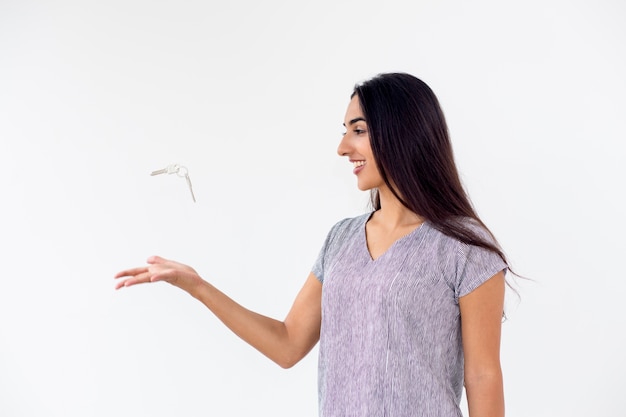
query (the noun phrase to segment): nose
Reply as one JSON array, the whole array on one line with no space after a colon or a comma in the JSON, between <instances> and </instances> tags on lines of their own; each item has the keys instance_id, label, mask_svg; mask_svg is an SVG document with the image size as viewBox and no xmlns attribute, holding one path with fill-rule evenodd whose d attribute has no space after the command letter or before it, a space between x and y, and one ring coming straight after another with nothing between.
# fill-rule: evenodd
<instances>
[{"instance_id":1,"label":"nose","mask_svg":"<svg viewBox=\"0 0 626 417\"><path fill-rule=\"evenodd\" d=\"M349 145L347 140L346 135L344 135L341 140L337 149L337 152L339 156L348 156L349 154Z\"/></svg>"}]
</instances>

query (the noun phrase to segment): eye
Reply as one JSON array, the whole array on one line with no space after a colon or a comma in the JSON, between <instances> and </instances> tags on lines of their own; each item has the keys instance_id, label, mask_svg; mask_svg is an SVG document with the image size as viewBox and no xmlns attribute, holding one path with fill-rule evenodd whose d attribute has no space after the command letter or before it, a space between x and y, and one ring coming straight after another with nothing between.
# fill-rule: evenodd
<instances>
[{"instance_id":1,"label":"eye","mask_svg":"<svg viewBox=\"0 0 626 417\"><path fill-rule=\"evenodd\" d=\"M357 128L353 128L352 131L354 133L357 135L361 135L367 133L366 129ZM342 137L346 135L349 132L345 131L342 133Z\"/></svg>"}]
</instances>

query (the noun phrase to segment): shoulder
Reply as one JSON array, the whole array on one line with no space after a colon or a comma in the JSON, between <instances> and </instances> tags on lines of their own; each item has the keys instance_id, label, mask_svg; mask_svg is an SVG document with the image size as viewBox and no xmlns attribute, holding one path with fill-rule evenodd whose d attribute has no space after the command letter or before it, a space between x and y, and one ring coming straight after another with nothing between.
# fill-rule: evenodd
<instances>
[{"instance_id":1,"label":"shoulder","mask_svg":"<svg viewBox=\"0 0 626 417\"><path fill-rule=\"evenodd\" d=\"M479 238L485 241L490 243L495 244L496 242L494 237L488 229L478 221L472 218L459 218L459 224L468 231L475 234Z\"/></svg>"},{"instance_id":2,"label":"shoulder","mask_svg":"<svg viewBox=\"0 0 626 417\"><path fill-rule=\"evenodd\" d=\"M457 227L467 239L465 243L459 237L451 236L428 221L425 225L428 229L427 234L427 242L426 249L432 257L440 260L443 264L459 273L470 264L497 263L506 266L498 253L489 249L484 246L484 243L498 247L497 242L489 230L476 220L469 218L459 218L455 220Z\"/></svg>"},{"instance_id":3,"label":"shoulder","mask_svg":"<svg viewBox=\"0 0 626 417\"><path fill-rule=\"evenodd\" d=\"M470 218L459 218L454 220L457 226L468 239L469 243L463 242L458 238L450 236L439 230L433 230L431 242L439 259L443 259L442 263L446 272L443 275L450 286L454 291L456 300L472 291L500 271L506 271L507 265L504 259L496 252L482 245L486 243L498 247L497 242L489 230L478 221Z\"/></svg>"},{"instance_id":4,"label":"shoulder","mask_svg":"<svg viewBox=\"0 0 626 417\"><path fill-rule=\"evenodd\" d=\"M326 251L330 248L334 248L336 249L342 246L347 242L353 241L358 237L360 233L364 233L364 226L371 214L370 212L356 217L345 218L337 222L331 229L326 238L325 245Z\"/></svg>"},{"instance_id":5,"label":"shoulder","mask_svg":"<svg viewBox=\"0 0 626 417\"><path fill-rule=\"evenodd\" d=\"M498 245L494 237L488 229L475 219L467 217L457 217L450 222L454 224L456 230L466 237L467 237L469 241L478 241L496 245ZM446 233L440 228L430 222L426 222L426 226L430 229L431 238L445 245L457 247L461 247L476 246L469 243L465 243L459 238Z\"/></svg>"},{"instance_id":6,"label":"shoulder","mask_svg":"<svg viewBox=\"0 0 626 417\"><path fill-rule=\"evenodd\" d=\"M359 233L364 231L364 225L371 214L369 213L363 215L351 218L345 218L336 223L327 235L326 239L315 263L312 271L317 278L323 283L325 270L329 267L342 251L349 247L358 240Z\"/></svg>"},{"instance_id":7,"label":"shoulder","mask_svg":"<svg viewBox=\"0 0 626 417\"><path fill-rule=\"evenodd\" d=\"M355 217L345 218L337 222L331 229L329 234L329 238L340 238L343 236L348 236L358 232L362 229L367 221L371 215L371 213L367 213Z\"/></svg>"}]
</instances>

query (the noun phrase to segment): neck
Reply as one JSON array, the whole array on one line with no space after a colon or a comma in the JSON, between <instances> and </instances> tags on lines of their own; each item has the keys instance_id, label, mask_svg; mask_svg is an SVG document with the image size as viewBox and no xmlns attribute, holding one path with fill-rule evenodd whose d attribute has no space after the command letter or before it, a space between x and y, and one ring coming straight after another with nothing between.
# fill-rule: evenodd
<instances>
[{"instance_id":1,"label":"neck","mask_svg":"<svg viewBox=\"0 0 626 417\"><path fill-rule=\"evenodd\" d=\"M382 187L378 189L381 207L378 211L378 216L380 220L392 227L399 227L420 224L424 221L424 219L409 209L400 202L387 187Z\"/></svg>"}]
</instances>

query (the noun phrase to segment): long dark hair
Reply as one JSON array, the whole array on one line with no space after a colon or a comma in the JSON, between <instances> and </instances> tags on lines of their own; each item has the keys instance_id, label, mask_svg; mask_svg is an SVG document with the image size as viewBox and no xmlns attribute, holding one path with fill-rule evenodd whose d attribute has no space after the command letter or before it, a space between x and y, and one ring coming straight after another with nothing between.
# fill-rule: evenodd
<instances>
[{"instance_id":1,"label":"long dark hair","mask_svg":"<svg viewBox=\"0 0 626 417\"><path fill-rule=\"evenodd\" d=\"M437 98L429 86L414 76L403 73L385 73L355 86L352 96L357 95L367 123L372 151L384 182L404 206L428 221L435 228L445 234L467 244L483 247L496 253L507 263L506 257L493 235L477 215L461 183L454 159L446 122ZM485 229L492 239L485 239L467 222L468 218L472 219ZM374 211L381 208L378 190L372 190L371 198Z\"/></svg>"}]
</instances>

